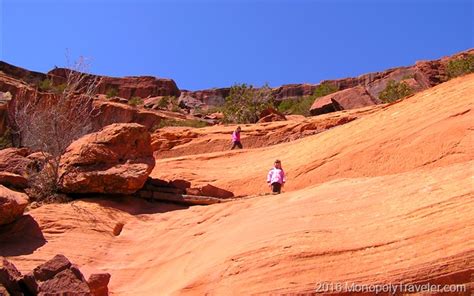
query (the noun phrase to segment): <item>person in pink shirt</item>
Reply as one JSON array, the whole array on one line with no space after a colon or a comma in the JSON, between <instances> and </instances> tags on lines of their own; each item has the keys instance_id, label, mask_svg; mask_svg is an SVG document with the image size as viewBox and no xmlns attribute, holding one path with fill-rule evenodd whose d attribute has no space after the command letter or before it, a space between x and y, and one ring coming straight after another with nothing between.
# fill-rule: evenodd
<instances>
[{"instance_id":1,"label":"person in pink shirt","mask_svg":"<svg viewBox=\"0 0 474 296\"><path fill-rule=\"evenodd\" d=\"M241 129L239 125L234 132L232 134L232 145L231 150L232 150L236 147L242 149L243 147L240 140L240 135Z\"/></svg>"},{"instance_id":2,"label":"person in pink shirt","mask_svg":"<svg viewBox=\"0 0 474 296\"><path fill-rule=\"evenodd\" d=\"M267 178L267 182L270 187L271 187L272 191L273 194L277 194L281 193L281 189L282 187L285 183L286 182L284 170L282 169L281 162L280 160L276 160L274 164L274 166L269 172Z\"/></svg>"}]
</instances>

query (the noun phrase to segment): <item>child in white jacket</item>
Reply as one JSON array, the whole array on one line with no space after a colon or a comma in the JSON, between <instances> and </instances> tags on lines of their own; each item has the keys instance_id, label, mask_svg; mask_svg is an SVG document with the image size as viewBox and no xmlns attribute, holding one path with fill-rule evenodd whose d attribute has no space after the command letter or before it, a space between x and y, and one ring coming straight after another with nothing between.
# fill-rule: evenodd
<instances>
[{"instance_id":1,"label":"child in white jacket","mask_svg":"<svg viewBox=\"0 0 474 296\"><path fill-rule=\"evenodd\" d=\"M271 188L273 193L273 194L277 194L281 193L281 188L284 184L286 181L284 172L281 165L281 161L280 160L276 160L274 164L274 168L271 169L268 174L267 178L267 182Z\"/></svg>"}]
</instances>

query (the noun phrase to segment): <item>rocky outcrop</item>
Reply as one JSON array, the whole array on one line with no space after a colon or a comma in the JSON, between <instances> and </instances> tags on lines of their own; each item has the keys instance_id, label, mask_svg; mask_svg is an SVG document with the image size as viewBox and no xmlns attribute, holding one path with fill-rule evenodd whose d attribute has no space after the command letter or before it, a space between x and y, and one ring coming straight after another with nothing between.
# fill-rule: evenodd
<instances>
[{"instance_id":1,"label":"rocky outcrop","mask_svg":"<svg viewBox=\"0 0 474 296\"><path fill-rule=\"evenodd\" d=\"M158 78L151 76L133 76L120 78L94 75L89 75L89 79L95 79L100 82L98 85L98 94L106 94L111 92L116 93L117 96L124 98L128 100L136 96L137 97L143 98L159 96L172 96L179 97L180 91L175 83L172 79ZM47 73L48 75L60 81L66 77L66 69L62 68L56 68Z\"/></svg>"},{"instance_id":2,"label":"rocky outcrop","mask_svg":"<svg viewBox=\"0 0 474 296\"><path fill-rule=\"evenodd\" d=\"M286 118L285 115L278 111L273 108L267 108L260 113L258 123L267 122L279 121L283 121L287 119Z\"/></svg>"},{"instance_id":3,"label":"rocky outcrop","mask_svg":"<svg viewBox=\"0 0 474 296\"><path fill-rule=\"evenodd\" d=\"M192 108L202 105L217 106L221 105L225 102L225 98L229 95L230 88L215 88L211 89L194 91L182 90L179 98L179 102L182 106L186 106Z\"/></svg>"},{"instance_id":4,"label":"rocky outcrop","mask_svg":"<svg viewBox=\"0 0 474 296\"><path fill-rule=\"evenodd\" d=\"M148 178L148 179L144 187L136 193L137 197L150 200L163 201L187 205L208 205L223 202L235 196L233 193L227 190L208 184L203 186L191 187L191 183L184 180L178 179L169 181L160 179Z\"/></svg>"},{"instance_id":5,"label":"rocky outcrop","mask_svg":"<svg viewBox=\"0 0 474 296\"><path fill-rule=\"evenodd\" d=\"M73 264L63 255L59 254L54 257L50 260L34 268L34 270L23 276L10 261L0 256L0 287L3 286L8 293L13 296L22 295L67 295L104 296L108 295L108 285L110 278L110 274L106 273L96 274L92 274L87 282L78 267Z\"/></svg>"},{"instance_id":6,"label":"rocky outcrop","mask_svg":"<svg viewBox=\"0 0 474 296\"><path fill-rule=\"evenodd\" d=\"M134 123L127 124L114 124L107 126L98 132L87 135L72 143L68 148L62 158L60 168L62 191L66 193L94 193L117 194L131 194L142 188L155 163L152 152L150 139L150 135L144 126Z\"/></svg>"},{"instance_id":7,"label":"rocky outcrop","mask_svg":"<svg viewBox=\"0 0 474 296\"><path fill-rule=\"evenodd\" d=\"M352 109L370 106L381 103L381 101L377 98L372 97L364 87L360 86L355 87L336 92L317 99L311 107L310 111L311 115L318 115L322 114L336 111Z\"/></svg>"},{"instance_id":8,"label":"rocky outcrop","mask_svg":"<svg viewBox=\"0 0 474 296\"><path fill-rule=\"evenodd\" d=\"M136 108L120 103L111 102L103 100L94 100L94 107L97 111L97 115L93 117L93 130L97 131L106 126L115 123L137 123L146 127L147 130L152 130L160 123L163 117L154 112Z\"/></svg>"},{"instance_id":9,"label":"rocky outcrop","mask_svg":"<svg viewBox=\"0 0 474 296\"><path fill-rule=\"evenodd\" d=\"M29 199L27 195L19 192L13 191L1 185L0 186L0 225L8 224L14 221L18 218L22 216L25 209L28 204Z\"/></svg>"}]
</instances>

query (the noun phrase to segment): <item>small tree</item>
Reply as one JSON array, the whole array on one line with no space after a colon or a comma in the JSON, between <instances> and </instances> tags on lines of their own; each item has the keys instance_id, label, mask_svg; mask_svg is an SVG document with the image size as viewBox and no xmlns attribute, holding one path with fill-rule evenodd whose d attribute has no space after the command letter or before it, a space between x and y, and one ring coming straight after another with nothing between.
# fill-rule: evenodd
<instances>
[{"instance_id":1,"label":"small tree","mask_svg":"<svg viewBox=\"0 0 474 296\"><path fill-rule=\"evenodd\" d=\"M260 88L255 88L251 85L249 85L245 84L237 84L231 87L228 97L225 100L225 104L223 109L224 119L226 122L243 123L254 123L258 121L260 112L269 107L274 107L274 100L271 88L266 84Z\"/></svg>"},{"instance_id":2,"label":"small tree","mask_svg":"<svg viewBox=\"0 0 474 296\"><path fill-rule=\"evenodd\" d=\"M18 146L28 147L34 151L39 151L42 155L40 163L37 167L38 171L33 173L30 177L30 197L39 200L44 199L57 192L61 181L59 170L61 158L69 145L75 140L92 131L92 119L97 111L93 107L93 99L100 81L98 77L86 74L88 65L82 56L77 62L65 69L64 82L62 92L45 94L37 90L29 91L25 89L14 97L9 108L9 119L11 128L17 139Z\"/></svg>"},{"instance_id":3,"label":"small tree","mask_svg":"<svg viewBox=\"0 0 474 296\"><path fill-rule=\"evenodd\" d=\"M448 76L449 80L450 79L470 73L474 73L474 55L468 55L468 56L460 58L455 59L448 62L446 66L446 72Z\"/></svg>"},{"instance_id":4,"label":"small tree","mask_svg":"<svg viewBox=\"0 0 474 296\"><path fill-rule=\"evenodd\" d=\"M413 92L409 85L405 82L397 82L394 80L389 80L385 89L379 94L379 98L384 102L387 103L392 102L405 97L413 93Z\"/></svg>"}]
</instances>

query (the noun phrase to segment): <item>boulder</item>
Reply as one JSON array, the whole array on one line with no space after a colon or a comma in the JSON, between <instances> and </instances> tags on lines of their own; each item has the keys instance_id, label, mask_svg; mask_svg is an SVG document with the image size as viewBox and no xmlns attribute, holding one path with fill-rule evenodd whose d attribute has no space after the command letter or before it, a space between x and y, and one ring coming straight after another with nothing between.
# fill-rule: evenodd
<instances>
[{"instance_id":1,"label":"boulder","mask_svg":"<svg viewBox=\"0 0 474 296\"><path fill-rule=\"evenodd\" d=\"M352 109L364 107L382 103L378 98L373 98L367 91L364 87L360 86L355 87L339 91L322 97L315 100L310 110L311 115L318 115L336 111Z\"/></svg>"},{"instance_id":2,"label":"boulder","mask_svg":"<svg viewBox=\"0 0 474 296\"><path fill-rule=\"evenodd\" d=\"M286 118L284 114L278 111L273 108L267 108L261 112L259 118L258 123L265 122L279 121L283 121L287 119Z\"/></svg>"},{"instance_id":3,"label":"boulder","mask_svg":"<svg viewBox=\"0 0 474 296\"><path fill-rule=\"evenodd\" d=\"M22 280L22 284L29 293L36 295L92 295L88 285L84 277L78 268L71 263L64 255L58 254L53 258L37 267L31 272L24 276Z\"/></svg>"},{"instance_id":4,"label":"boulder","mask_svg":"<svg viewBox=\"0 0 474 296\"><path fill-rule=\"evenodd\" d=\"M8 148L0 150L0 171L8 172L16 174L21 175L25 174L26 170L33 164L33 160L29 159L28 156L31 152L28 148Z\"/></svg>"},{"instance_id":5,"label":"boulder","mask_svg":"<svg viewBox=\"0 0 474 296\"><path fill-rule=\"evenodd\" d=\"M17 174L4 171L0 171L0 184L8 187L12 187L22 189L26 188L28 185L28 180L23 176Z\"/></svg>"},{"instance_id":6,"label":"boulder","mask_svg":"<svg viewBox=\"0 0 474 296\"><path fill-rule=\"evenodd\" d=\"M8 224L12 222L21 216L22 216L25 209L28 204L29 199L27 195L19 192L13 191L1 185L0 186L0 225Z\"/></svg>"},{"instance_id":7,"label":"boulder","mask_svg":"<svg viewBox=\"0 0 474 296\"><path fill-rule=\"evenodd\" d=\"M93 295L96 296L107 296L108 294L108 284L110 280L111 275L108 273L100 273L98 274L92 274L89 278L87 282L90 290Z\"/></svg>"},{"instance_id":8,"label":"boulder","mask_svg":"<svg viewBox=\"0 0 474 296\"><path fill-rule=\"evenodd\" d=\"M73 142L68 148L62 158L60 166L60 174L62 179L61 190L66 193L94 193L117 194L131 194L142 188L155 164L151 144L150 135L144 126L134 123L127 124L112 124L95 133L89 134Z\"/></svg>"},{"instance_id":9,"label":"boulder","mask_svg":"<svg viewBox=\"0 0 474 296\"><path fill-rule=\"evenodd\" d=\"M14 265L5 258L0 257L0 287L4 286L2 287L11 295L23 295L20 287L19 282L22 278L21 274ZM0 289L0 295L4 295L2 293L2 289Z\"/></svg>"}]
</instances>

